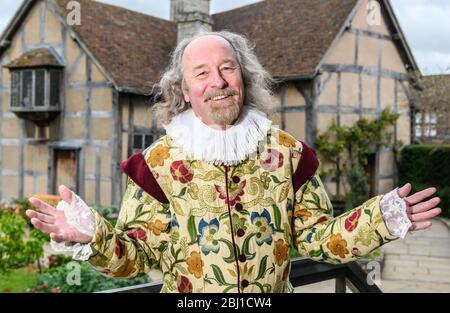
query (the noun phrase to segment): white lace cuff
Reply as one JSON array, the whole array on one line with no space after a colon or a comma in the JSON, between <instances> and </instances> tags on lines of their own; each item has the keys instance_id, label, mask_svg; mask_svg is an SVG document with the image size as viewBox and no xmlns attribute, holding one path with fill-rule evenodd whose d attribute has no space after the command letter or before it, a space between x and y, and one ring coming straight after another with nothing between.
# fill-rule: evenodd
<instances>
[{"instance_id":1,"label":"white lace cuff","mask_svg":"<svg viewBox=\"0 0 450 313\"><path fill-rule=\"evenodd\" d=\"M74 260L83 261L87 261L92 254L93 252L91 248L90 243L83 244L79 243L73 244L66 242L62 242L58 243L52 240L51 241L51 245L52 249L58 252L72 252L72 259Z\"/></svg>"},{"instance_id":2,"label":"white lace cuff","mask_svg":"<svg viewBox=\"0 0 450 313\"><path fill-rule=\"evenodd\" d=\"M408 231L412 224L407 215L406 209L407 205L404 199L400 198L397 191L399 189L397 188L384 195L380 202L380 208L387 228L390 234L404 239Z\"/></svg>"},{"instance_id":3,"label":"white lace cuff","mask_svg":"<svg viewBox=\"0 0 450 313\"><path fill-rule=\"evenodd\" d=\"M72 226L82 233L92 237L94 236L96 227L95 222L95 217L91 210L81 198L74 193L72 193L72 201L70 204L64 201L60 201L55 209L64 211L68 224ZM74 260L87 261L89 258L93 253L89 242L84 244L80 243L62 242L58 243L52 240L51 241L51 245L52 249L58 252L73 252L72 257Z\"/></svg>"}]
</instances>

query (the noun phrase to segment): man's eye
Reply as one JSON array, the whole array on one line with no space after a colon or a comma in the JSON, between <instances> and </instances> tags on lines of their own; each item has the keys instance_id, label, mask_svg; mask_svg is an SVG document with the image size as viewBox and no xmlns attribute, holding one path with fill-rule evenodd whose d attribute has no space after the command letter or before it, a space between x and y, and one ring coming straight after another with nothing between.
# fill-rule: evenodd
<instances>
[{"instance_id":1,"label":"man's eye","mask_svg":"<svg viewBox=\"0 0 450 313\"><path fill-rule=\"evenodd\" d=\"M225 71L230 71L234 70L234 67L223 67L222 70Z\"/></svg>"},{"instance_id":2,"label":"man's eye","mask_svg":"<svg viewBox=\"0 0 450 313\"><path fill-rule=\"evenodd\" d=\"M204 71L199 73L195 76L197 77L201 77L206 75L206 72Z\"/></svg>"}]
</instances>

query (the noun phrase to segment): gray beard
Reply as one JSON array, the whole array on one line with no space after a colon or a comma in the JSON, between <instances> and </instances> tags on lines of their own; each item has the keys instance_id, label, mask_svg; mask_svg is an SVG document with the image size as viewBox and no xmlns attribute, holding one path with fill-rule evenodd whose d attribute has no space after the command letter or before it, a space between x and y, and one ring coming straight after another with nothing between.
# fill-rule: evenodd
<instances>
[{"instance_id":1,"label":"gray beard","mask_svg":"<svg viewBox=\"0 0 450 313\"><path fill-rule=\"evenodd\" d=\"M233 123L238 117L240 113L240 109L238 103L233 99L228 102L226 106L223 105L214 107L213 105L208 113L209 117L209 118L217 124L222 125L232 125Z\"/></svg>"}]
</instances>

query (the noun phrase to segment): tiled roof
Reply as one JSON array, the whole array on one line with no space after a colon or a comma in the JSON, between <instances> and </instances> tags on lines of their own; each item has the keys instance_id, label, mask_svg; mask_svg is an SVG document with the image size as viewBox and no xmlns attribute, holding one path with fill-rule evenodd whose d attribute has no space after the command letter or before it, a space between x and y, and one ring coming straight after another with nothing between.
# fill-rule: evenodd
<instances>
[{"instance_id":1,"label":"tiled roof","mask_svg":"<svg viewBox=\"0 0 450 313\"><path fill-rule=\"evenodd\" d=\"M224 29L243 34L249 38L256 46L255 51L261 62L273 76L286 78L312 76L316 67L336 36L348 16L356 4L358 0L267 0L225 12L213 15L214 24L213 29L220 30ZM81 4L82 22L80 26L73 26L75 30L101 64L120 87L132 88L149 92L169 62L169 56L176 44L177 27L174 22L161 19L115 6L88 0L78 0ZM60 8L64 11L69 0L56 0Z\"/></svg>"},{"instance_id":2,"label":"tiled roof","mask_svg":"<svg viewBox=\"0 0 450 313\"><path fill-rule=\"evenodd\" d=\"M76 0L80 2L81 12L81 26L72 26L93 54L105 69L112 77L119 87L138 89L146 92L150 91L154 83L158 81L161 74L168 63L170 53L176 44L176 23L129 10L119 7L89 0ZM67 12L66 5L70 0L55 0L62 10Z\"/></svg>"},{"instance_id":3,"label":"tiled roof","mask_svg":"<svg viewBox=\"0 0 450 313\"><path fill-rule=\"evenodd\" d=\"M276 77L295 77L312 76L317 66L356 4L358 0L268 0L244 7L214 15L214 30L225 29L243 34L255 44L255 51L260 61L271 74Z\"/></svg>"}]
</instances>

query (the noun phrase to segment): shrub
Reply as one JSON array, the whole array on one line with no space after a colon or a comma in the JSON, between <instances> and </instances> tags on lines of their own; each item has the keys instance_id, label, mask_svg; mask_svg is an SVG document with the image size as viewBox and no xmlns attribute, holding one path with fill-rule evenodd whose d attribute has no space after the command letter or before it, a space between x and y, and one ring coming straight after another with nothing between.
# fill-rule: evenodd
<instances>
[{"instance_id":1,"label":"shrub","mask_svg":"<svg viewBox=\"0 0 450 313\"><path fill-rule=\"evenodd\" d=\"M363 203L367 200L369 193L369 188L366 177L365 173L361 166L357 165L349 170L348 176L348 180L350 187L350 192L346 196L346 205L347 210L355 208L359 205Z\"/></svg>"},{"instance_id":2,"label":"shrub","mask_svg":"<svg viewBox=\"0 0 450 313\"><path fill-rule=\"evenodd\" d=\"M36 262L39 258L43 256L43 245L47 239L46 235L38 230L34 229L29 232L28 239L24 241L26 225L26 220L22 217L14 212L7 210L3 210L0 219L0 273L8 273L11 269L21 267Z\"/></svg>"},{"instance_id":3,"label":"shrub","mask_svg":"<svg viewBox=\"0 0 450 313\"><path fill-rule=\"evenodd\" d=\"M73 261L56 267L47 269L44 273L39 276L38 283L38 290L33 290L31 291L50 292L77 293L84 292L94 292L141 284L148 283L150 278L146 275L130 279L120 279L107 277L97 271L86 262L77 262ZM68 278L71 272L74 271L74 266L69 265L79 264L80 284L78 285L68 283Z\"/></svg>"}]
</instances>

